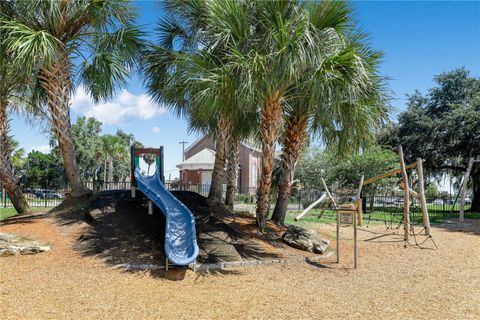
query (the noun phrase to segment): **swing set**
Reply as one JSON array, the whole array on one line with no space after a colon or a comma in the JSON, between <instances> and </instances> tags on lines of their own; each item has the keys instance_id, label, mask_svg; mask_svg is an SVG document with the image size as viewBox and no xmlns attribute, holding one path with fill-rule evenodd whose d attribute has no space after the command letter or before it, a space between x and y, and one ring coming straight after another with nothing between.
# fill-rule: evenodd
<instances>
[{"instance_id":1,"label":"swing set","mask_svg":"<svg viewBox=\"0 0 480 320\"><path fill-rule=\"evenodd\" d=\"M403 219L398 223L397 230L403 222L404 228L403 238L405 248L409 245L420 246L430 239L436 248L438 248L432 236L430 223L424 188L423 160L419 158L413 163L406 165L404 160L404 156L402 146L398 145L398 153L400 161L400 168L366 180L365 181L363 175L360 180L359 186L353 203L346 203L338 205L336 200L329 191L323 177L321 181L325 191L320 198L295 217L295 221L297 221L307 214L313 208L321 204L323 205L318 218L321 218L326 209L336 212L337 228L337 262L338 260L338 242L339 228L340 224L354 224L354 236L355 266L356 264L356 240L357 226L363 226L363 220L362 199L361 195L363 187L382 179L400 174L401 176L401 182L399 186L403 191ZM422 222L423 228L419 231L415 229L414 209L411 210L411 197L417 199L419 202L422 214ZM418 190L413 190L413 185L415 185L413 171L416 171ZM390 227L387 226L386 217L384 220L387 229L391 228L393 221L393 215L391 212L391 218ZM411 170L410 180L406 170ZM371 219L371 212L368 218L368 225ZM420 236L425 236L425 239L420 240Z\"/></svg>"}]
</instances>

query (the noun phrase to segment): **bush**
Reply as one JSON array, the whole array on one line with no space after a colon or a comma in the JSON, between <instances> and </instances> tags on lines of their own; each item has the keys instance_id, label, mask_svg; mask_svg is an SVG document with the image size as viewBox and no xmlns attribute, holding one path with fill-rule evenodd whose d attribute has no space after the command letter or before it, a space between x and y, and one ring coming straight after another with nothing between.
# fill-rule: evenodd
<instances>
[{"instance_id":1,"label":"bush","mask_svg":"<svg viewBox=\"0 0 480 320\"><path fill-rule=\"evenodd\" d=\"M249 194L237 194L236 197L236 202L239 203L245 203L254 204L255 202L255 195Z\"/></svg>"}]
</instances>

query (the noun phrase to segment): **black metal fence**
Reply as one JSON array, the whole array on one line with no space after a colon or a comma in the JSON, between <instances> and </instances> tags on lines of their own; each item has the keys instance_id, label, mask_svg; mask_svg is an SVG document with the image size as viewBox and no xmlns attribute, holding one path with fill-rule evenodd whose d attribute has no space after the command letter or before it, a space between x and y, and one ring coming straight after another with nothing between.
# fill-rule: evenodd
<instances>
[{"instance_id":1,"label":"black metal fence","mask_svg":"<svg viewBox=\"0 0 480 320\"><path fill-rule=\"evenodd\" d=\"M371 195L367 194L362 195L362 200L363 204L362 208L366 216L372 220L401 219L403 212L404 202L403 193L380 194ZM432 220L438 219L459 217L460 199L455 195L442 195L437 197L427 196L426 199L427 209ZM314 190L297 190L290 199L288 208L291 210L301 211L320 198L323 192ZM353 203L355 196L354 194L338 193L331 193L338 203ZM470 195L465 200L465 218L480 219L480 212L472 212L468 211L471 206L472 196ZM418 217L421 217L421 208L418 198L411 197L411 207L410 212Z\"/></svg>"},{"instance_id":2,"label":"black metal fence","mask_svg":"<svg viewBox=\"0 0 480 320\"><path fill-rule=\"evenodd\" d=\"M62 202L65 197L66 190L39 188L23 188L24 195L30 207L52 207L56 206ZM1 188L1 207L14 207L10 200L8 193L6 193L5 189Z\"/></svg>"},{"instance_id":3,"label":"black metal fence","mask_svg":"<svg viewBox=\"0 0 480 320\"><path fill-rule=\"evenodd\" d=\"M382 215L391 217L397 215L401 216L403 212L403 193L392 193L390 194L363 195L363 210L367 216L373 217L373 219L382 219ZM68 190L67 188L60 189L44 188L24 188L23 190L27 201L31 207L54 207L62 202ZM436 197L427 197L426 201L430 216L434 219L439 218L454 217L458 216L459 206L459 199L454 195L443 195ZM323 192L316 190L294 190L289 200L288 211L301 211L320 198ZM87 181L85 183L87 187L95 192L110 190L130 190L130 181L118 182L107 182ZM178 181L167 181L165 185L167 189L172 190L190 191L198 193L203 196L207 196L210 189L210 185L191 184L183 184ZM237 204L241 204L249 206L254 206L256 201L256 188L251 188L245 193L237 193L235 200ZM354 194L333 192L333 196L341 203L353 202ZM13 206L7 194L4 189L0 187L2 192L1 207L11 207ZM412 212L420 212L420 207L417 199L412 197ZM466 211L465 218L471 218L480 219L480 213L475 213ZM466 198L465 210L469 209L471 205L471 196ZM275 194L272 199L272 207L276 200ZM48 186L48 182L44 185Z\"/></svg>"}]
</instances>

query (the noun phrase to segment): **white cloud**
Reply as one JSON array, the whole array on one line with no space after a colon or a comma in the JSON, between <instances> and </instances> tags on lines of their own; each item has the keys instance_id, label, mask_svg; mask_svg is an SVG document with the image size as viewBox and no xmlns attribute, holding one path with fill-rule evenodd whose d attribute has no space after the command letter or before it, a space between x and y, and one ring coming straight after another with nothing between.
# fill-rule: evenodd
<instances>
[{"instance_id":1,"label":"white cloud","mask_svg":"<svg viewBox=\"0 0 480 320\"><path fill-rule=\"evenodd\" d=\"M39 145L41 146L36 146L29 148L26 150L26 154L30 153L32 151L38 151L44 153L48 153L52 150L51 149L50 145Z\"/></svg>"},{"instance_id":2,"label":"white cloud","mask_svg":"<svg viewBox=\"0 0 480 320\"><path fill-rule=\"evenodd\" d=\"M160 133L160 128L156 126L155 125L152 129L152 132L155 133Z\"/></svg>"},{"instance_id":3,"label":"white cloud","mask_svg":"<svg viewBox=\"0 0 480 320\"><path fill-rule=\"evenodd\" d=\"M167 109L157 107L146 94L139 95L135 95L125 90L122 91L110 101L95 104L82 87L79 87L73 96L71 101L73 110L78 113L89 117L93 117L105 124L110 124L121 125L128 119L136 118L146 120L151 119L156 115L165 113Z\"/></svg>"}]
</instances>

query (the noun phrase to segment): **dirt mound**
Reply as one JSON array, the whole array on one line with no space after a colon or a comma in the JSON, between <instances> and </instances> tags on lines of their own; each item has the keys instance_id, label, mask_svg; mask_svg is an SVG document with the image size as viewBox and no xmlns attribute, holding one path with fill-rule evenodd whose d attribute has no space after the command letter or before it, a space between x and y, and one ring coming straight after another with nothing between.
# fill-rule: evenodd
<instances>
[{"instance_id":1,"label":"dirt mound","mask_svg":"<svg viewBox=\"0 0 480 320\"><path fill-rule=\"evenodd\" d=\"M86 256L96 256L104 259L110 265L127 264L160 264L165 262L164 248L165 226L165 217L155 205L153 215L148 215L147 203L148 199L139 193L136 198L131 198L129 191L107 191L96 194L93 198L83 198L76 201L69 198L58 207L53 209L50 213L60 224L70 224L83 219L90 224L86 232L80 236L74 244L74 249ZM222 206L211 206L206 198L194 192L172 191L174 195L191 210L196 220L197 239L200 250L197 261L201 263L207 263L235 261L273 257L277 257L278 253L268 252L262 244L249 236L244 235L217 217L221 214Z\"/></svg>"}]
</instances>

